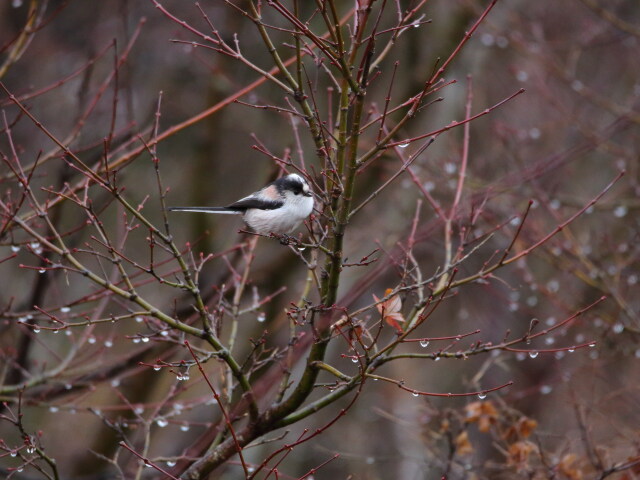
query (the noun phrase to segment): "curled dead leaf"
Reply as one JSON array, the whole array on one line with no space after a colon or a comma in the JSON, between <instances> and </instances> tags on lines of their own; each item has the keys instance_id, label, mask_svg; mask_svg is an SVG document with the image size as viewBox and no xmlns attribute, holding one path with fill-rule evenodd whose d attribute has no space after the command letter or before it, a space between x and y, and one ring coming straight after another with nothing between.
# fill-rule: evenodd
<instances>
[{"instance_id":1,"label":"curled dead leaf","mask_svg":"<svg viewBox=\"0 0 640 480\"><path fill-rule=\"evenodd\" d=\"M524 467L528 462L531 454L537 451L537 447L532 443L528 441L520 441L516 442L509 446L508 453L508 463L512 465L516 465L520 468Z\"/></svg>"},{"instance_id":2,"label":"curled dead leaf","mask_svg":"<svg viewBox=\"0 0 640 480\"><path fill-rule=\"evenodd\" d=\"M558 470L566 477L571 480L580 480L584 477L582 471L577 464L579 459L577 454L570 453L563 456L558 466Z\"/></svg>"},{"instance_id":3,"label":"curled dead leaf","mask_svg":"<svg viewBox=\"0 0 640 480\"><path fill-rule=\"evenodd\" d=\"M372 296L377 303L376 308L381 315L384 321L396 329L397 332L403 332L400 323L405 321L405 320L401 312L402 306L402 302L399 296L396 294L384 301L382 301L375 295ZM389 296L393 291L393 289L386 289L385 294L383 298Z\"/></svg>"},{"instance_id":4,"label":"curled dead leaf","mask_svg":"<svg viewBox=\"0 0 640 480\"><path fill-rule=\"evenodd\" d=\"M477 401L479 402L473 402L466 406L465 409L467 415L465 419L467 423L478 423L478 428L480 432L487 433L492 425L496 423L498 415L498 413L492 402L488 401L483 402Z\"/></svg>"},{"instance_id":5,"label":"curled dead leaf","mask_svg":"<svg viewBox=\"0 0 640 480\"><path fill-rule=\"evenodd\" d=\"M463 431L456 437L455 442L456 452L461 455L470 454L474 451L473 447L469 439L468 433L467 431Z\"/></svg>"}]
</instances>

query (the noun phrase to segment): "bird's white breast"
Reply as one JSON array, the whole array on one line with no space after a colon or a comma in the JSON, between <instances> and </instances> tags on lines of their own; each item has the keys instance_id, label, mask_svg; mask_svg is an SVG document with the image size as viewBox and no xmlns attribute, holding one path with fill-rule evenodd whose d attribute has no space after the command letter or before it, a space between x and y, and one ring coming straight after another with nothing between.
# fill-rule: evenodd
<instances>
[{"instance_id":1,"label":"bird's white breast","mask_svg":"<svg viewBox=\"0 0 640 480\"><path fill-rule=\"evenodd\" d=\"M264 234L274 233L281 234L286 234L290 233L298 227L302 221L310 215L313 209L314 201L312 197L291 194L282 207L272 210L248 209L244 216L244 220L247 225L257 233Z\"/></svg>"}]
</instances>

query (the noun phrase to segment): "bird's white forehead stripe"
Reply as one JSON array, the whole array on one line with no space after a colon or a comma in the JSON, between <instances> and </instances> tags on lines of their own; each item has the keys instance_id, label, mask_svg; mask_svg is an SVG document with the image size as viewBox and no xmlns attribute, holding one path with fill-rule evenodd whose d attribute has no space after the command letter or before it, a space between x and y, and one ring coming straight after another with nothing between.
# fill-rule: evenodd
<instances>
[{"instance_id":1,"label":"bird's white forehead stripe","mask_svg":"<svg viewBox=\"0 0 640 480\"><path fill-rule=\"evenodd\" d=\"M306 185L306 183L307 183L305 179L299 175L295 173L291 173L293 174L289 174L287 177L294 180L298 180L301 184Z\"/></svg>"}]
</instances>

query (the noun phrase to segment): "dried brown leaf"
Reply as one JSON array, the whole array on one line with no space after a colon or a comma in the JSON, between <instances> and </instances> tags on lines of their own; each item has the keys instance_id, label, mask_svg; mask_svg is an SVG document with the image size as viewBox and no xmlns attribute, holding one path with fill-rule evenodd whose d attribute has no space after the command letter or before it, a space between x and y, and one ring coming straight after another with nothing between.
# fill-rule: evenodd
<instances>
[{"instance_id":1,"label":"dried brown leaf","mask_svg":"<svg viewBox=\"0 0 640 480\"><path fill-rule=\"evenodd\" d=\"M405 320L401 312L402 306L402 302L399 296L396 294L381 303L380 299L375 295L372 296L377 303L376 308L381 315L384 321L385 321L399 332L403 332L400 323L405 321ZM385 293L385 297L391 294L394 290L390 289L386 289Z\"/></svg>"},{"instance_id":2,"label":"dried brown leaf","mask_svg":"<svg viewBox=\"0 0 640 480\"><path fill-rule=\"evenodd\" d=\"M471 454L474 450L468 436L468 432L465 430L456 437L455 442L456 452L461 455Z\"/></svg>"}]
</instances>

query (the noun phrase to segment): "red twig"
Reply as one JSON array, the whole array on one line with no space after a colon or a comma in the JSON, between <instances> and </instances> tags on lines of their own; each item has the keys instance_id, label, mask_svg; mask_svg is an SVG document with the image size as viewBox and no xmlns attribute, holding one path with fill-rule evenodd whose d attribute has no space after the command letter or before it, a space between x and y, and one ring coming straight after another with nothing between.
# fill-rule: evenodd
<instances>
[{"instance_id":1,"label":"red twig","mask_svg":"<svg viewBox=\"0 0 640 480\"><path fill-rule=\"evenodd\" d=\"M462 121L453 121L448 125L437 130L414 137L393 142L388 143L385 147L392 147L400 145L405 145L430 136L437 135L446 131L473 121L476 119L488 114L492 111L498 108L519 95L525 92L525 88L521 88L513 94L481 112Z\"/></svg>"},{"instance_id":2,"label":"red twig","mask_svg":"<svg viewBox=\"0 0 640 480\"><path fill-rule=\"evenodd\" d=\"M551 232L533 245L505 261L504 262L505 264L510 263L529 254L533 250L546 242L579 217L590 207L596 203L624 176L626 172L623 170L596 196L573 215L564 222L560 224Z\"/></svg>"},{"instance_id":3,"label":"red twig","mask_svg":"<svg viewBox=\"0 0 640 480\"><path fill-rule=\"evenodd\" d=\"M488 389L471 392L461 393L437 393L420 391L404 386L404 382L401 380L395 380L382 377L374 377L396 384L401 389L409 392L416 396L424 395L422 396L445 397L460 397L473 396L477 395L482 397L491 392L505 388L512 385L514 381L510 381L502 385Z\"/></svg>"},{"instance_id":4,"label":"red twig","mask_svg":"<svg viewBox=\"0 0 640 480\"><path fill-rule=\"evenodd\" d=\"M428 337L413 339L404 339L403 342L418 342L448 340L459 340L465 337L473 335L480 333L480 329L468 333L455 335L451 336L435 337Z\"/></svg>"},{"instance_id":5,"label":"red twig","mask_svg":"<svg viewBox=\"0 0 640 480\"><path fill-rule=\"evenodd\" d=\"M179 479L152 462L147 458L141 455L133 449L127 445L123 440L119 444L120 446L125 448L141 460L146 464L157 470L169 478L173 480L179 480Z\"/></svg>"},{"instance_id":6,"label":"red twig","mask_svg":"<svg viewBox=\"0 0 640 480\"><path fill-rule=\"evenodd\" d=\"M184 343L194 359L204 379L212 392L217 403L223 415L228 428L232 436L246 477L249 477L249 469L244 459L241 446L236 436L234 427L220 399L219 395L205 373L197 356L191 347L189 342L185 339Z\"/></svg>"}]
</instances>

